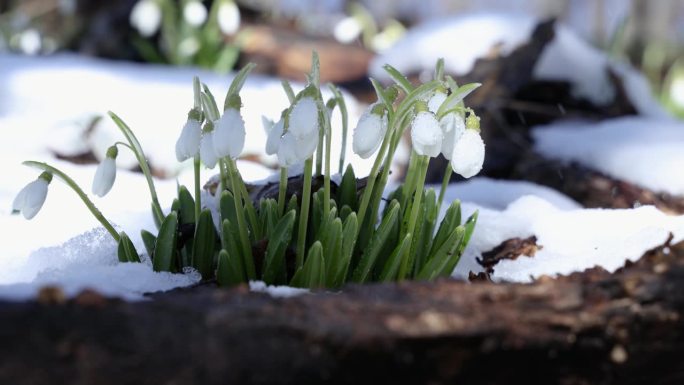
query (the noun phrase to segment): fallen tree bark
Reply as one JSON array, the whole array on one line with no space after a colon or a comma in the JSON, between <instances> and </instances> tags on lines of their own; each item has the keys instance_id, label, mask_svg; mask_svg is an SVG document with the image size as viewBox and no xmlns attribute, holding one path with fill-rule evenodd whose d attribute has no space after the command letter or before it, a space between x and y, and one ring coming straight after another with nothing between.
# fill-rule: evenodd
<instances>
[{"instance_id":1,"label":"fallen tree bark","mask_svg":"<svg viewBox=\"0 0 684 385\"><path fill-rule=\"evenodd\" d=\"M348 287L342 293L319 293L280 300L242 288L222 291L209 285L154 295L150 301L133 303L106 299L93 292L85 292L70 301L48 290L34 303L0 303L0 384L68 383L73 384L142 384L327 383L493 384L514 383L539 384L684 384L684 244L656 249L636 263L612 275L597 269L557 279L542 279L530 285L482 283L469 284L448 280L431 283L412 282Z\"/></svg>"}]
</instances>

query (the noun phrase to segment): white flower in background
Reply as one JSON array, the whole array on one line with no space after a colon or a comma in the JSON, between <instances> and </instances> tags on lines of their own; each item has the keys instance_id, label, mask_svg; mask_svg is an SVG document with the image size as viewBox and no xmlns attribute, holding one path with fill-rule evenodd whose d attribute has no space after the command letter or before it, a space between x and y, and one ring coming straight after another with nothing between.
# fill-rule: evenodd
<instances>
[{"instance_id":1,"label":"white flower in background","mask_svg":"<svg viewBox=\"0 0 684 385\"><path fill-rule=\"evenodd\" d=\"M195 36L190 36L185 38L179 43L178 48L179 55L185 57L189 57L195 55L199 51L200 47L200 42Z\"/></svg>"},{"instance_id":2,"label":"white flower in background","mask_svg":"<svg viewBox=\"0 0 684 385\"><path fill-rule=\"evenodd\" d=\"M219 5L217 19L219 27L222 32L227 35L231 35L235 34L238 30L240 25L240 13L239 9L236 4L232 1L224 1Z\"/></svg>"},{"instance_id":3,"label":"white flower in background","mask_svg":"<svg viewBox=\"0 0 684 385\"><path fill-rule=\"evenodd\" d=\"M183 127L179 138L176 143L176 157L179 162L181 162L198 155L202 134L201 123L196 117L194 118L189 116L188 119ZM195 114L192 111L191 114Z\"/></svg>"},{"instance_id":4,"label":"white flower in background","mask_svg":"<svg viewBox=\"0 0 684 385\"><path fill-rule=\"evenodd\" d=\"M318 111L318 107L316 101L311 97L306 96L296 102L291 111L289 116L288 131L292 133L295 137L300 138L307 136L314 135L318 137L319 130Z\"/></svg>"},{"instance_id":5,"label":"white flower in background","mask_svg":"<svg viewBox=\"0 0 684 385\"><path fill-rule=\"evenodd\" d=\"M432 157L438 156L442 148L443 134L438 121L433 113L426 111L420 111L415 117L412 123L411 132L411 137L414 150L420 155L426 155Z\"/></svg>"},{"instance_id":6,"label":"white flower in background","mask_svg":"<svg viewBox=\"0 0 684 385\"><path fill-rule=\"evenodd\" d=\"M223 114L220 119L214 122L213 141L214 152L218 158L230 157L234 159L240 156L244 146L246 133L244 122L240 114L239 110L232 108L228 108Z\"/></svg>"},{"instance_id":7,"label":"white flower in background","mask_svg":"<svg viewBox=\"0 0 684 385\"><path fill-rule=\"evenodd\" d=\"M214 148L213 141L214 131L203 132L203 134L200 145L200 158L207 168L212 169L217 165L218 159L215 153Z\"/></svg>"},{"instance_id":8,"label":"white flower in background","mask_svg":"<svg viewBox=\"0 0 684 385\"><path fill-rule=\"evenodd\" d=\"M333 34L336 40L341 43L346 44L350 43L354 40L358 38L362 31L362 27L359 21L354 17L349 16L343 19L336 24L333 31Z\"/></svg>"},{"instance_id":9,"label":"white flower in background","mask_svg":"<svg viewBox=\"0 0 684 385\"><path fill-rule=\"evenodd\" d=\"M388 120L384 106L378 103L369 106L359 120L353 132L353 138L352 145L354 153L358 154L361 158L366 159L376 152L383 140L387 130Z\"/></svg>"},{"instance_id":10,"label":"white flower in background","mask_svg":"<svg viewBox=\"0 0 684 385\"><path fill-rule=\"evenodd\" d=\"M473 129L466 129L465 132L457 142L454 147L451 159L452 170L466 178L469 178L475 175L482 169L485 153L485 146L478 132Z\"/></svg>"},{"instance_id":11,"label":"white flower in background","mask_svg":"<svg viewBox=\"0 0 684 385\"><path fill-rule=\"evenodd\" d=\"M104 159L102 161L98 166L93 180L92 189L93 194L97 196L102 197L110 191L116 179L116 162L115 162L118 152L116 145L109 148Z\"/></svg>"},{"instance_id":12,"label":"white flower in background","mask_svg":"<svg viewBox=\"0 0 684 385\"><path fill-rule=\"evenodd\" d=\"M153 0L139 0L134 6L131 12L129 20L132 26L136 28L141 35L145 37L149 37L155 34L160 29L162 18L162 11L158 3Z\"/></svg>"},{"instance_id":13,"label":"white flower in background","mask_svg":"<svg viewBox=\"0 0 684 385\"><path fill-rule=\"evenodd\" d=\"M183 9L183 16L185 21L190 25L194 27L198 27L202 25L206 21L207 17L207 9L201 2L196 0L193 0L186 3Z\"/></svg>"},{"instance_id":14,"label":"white flower in background","mask_svg":"<svg viewBox=\"0 0 684 385\"><path fill-rule=\"evenodd\" d=\"M267 133L266 152L269 155L275 155L278 151L280 140L284 133L284 118L282 118L276 123L262 116L262 120L265 129Z\"/></svg>"},{"instance_id":15,"label":"white flower in background","mask_svg":"<svg viewBox=\"0 0 684 385\"><path fill-rule=\"evenodd\" d=\"M450 160L452 156L453 150L455 143L459 140L466 130L466 126L464 118L459 114L455 112L450 112L440 119L439 123L443 133L443 138L441 152L445 159Z\"/></svg>"},{"instance_id":16,"label":"white flower in background","mask_svg":"<svg viewBox=\"0 0 684 385\"><path fill-rule=\"evenodd\" d=\"M297 145L298 147L297 139L290 132L286 133L280 138L277 153L278 163L281 168L287 168L299 163L303 161L297 154Z\"/></svg>"},{"instance_id":17,"label":"white flower in background","mask_svg":"<svg viewBox=\"0 0 684 385\"><path fill-rule=\"evenodd\" d=\"M21 33L19 37L18 45L20 50L25 54L30 55L35 55L41 52L42 45L42 41L40 33L34 29L28 29Z\"/></svg>"},{"instance_id":18,"label":"white flower in background","mask_svg":"<svg viewBox=\"0 0 684 385\"><path fill-rule=\"evenodd\" d=\"M26 219L32 219L41 209L45 201L47 194L48 186L52 179L52 174L45 172L43 172L38 178L25 186L17 195L13 202L12 209L14 214L21 212Z\"/></svg>"}]
</instances>

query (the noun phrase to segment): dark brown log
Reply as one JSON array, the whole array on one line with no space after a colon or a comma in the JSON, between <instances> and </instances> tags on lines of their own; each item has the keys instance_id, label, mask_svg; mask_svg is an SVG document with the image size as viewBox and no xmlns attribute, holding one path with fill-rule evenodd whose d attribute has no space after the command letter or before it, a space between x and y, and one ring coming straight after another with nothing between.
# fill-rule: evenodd
<instances>
[{"instance_id":1,"label":"dark brown log","mask_svg":"<svg viewBox=\"0 0 684 385\"><path fill-rule=\"evenodd\" d=\"M244 288L221 290L208 285L151 296L151 301L132 303L104 299L90 291L68 301L50 289L37 302L0 303L0 384L164 384L375 383L439 384L444 383L485 384L684 384L684 244L650 251L644 258L612 275L598 269L557 279L542 279L531 285L482 283L471 284L447 280L431 283L418 282L347 287L342 293L319 293L287 299L275 299L265 294L251 293Z\"/></svg>"}]
</instances>

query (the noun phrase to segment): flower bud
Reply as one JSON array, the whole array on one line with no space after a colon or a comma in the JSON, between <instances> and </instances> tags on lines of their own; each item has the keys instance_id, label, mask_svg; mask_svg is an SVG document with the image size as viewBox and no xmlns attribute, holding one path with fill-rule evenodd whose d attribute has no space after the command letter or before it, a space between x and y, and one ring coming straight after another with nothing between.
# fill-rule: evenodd
<instances>
[{"instance_id":1,"label":"flower bud","mask_svg":"<svg viewBox=\"0 0 684 385\"><path fill-rule=\"evenodd\" d=\"M411 137L413 145L413 149L420 155L426 155L432 157L436 157L441 152L443 138L443 134L439 124L434 114L426 111L419 111L412 122L411 133Z\"/></svg>"},{"instance_id":2,"label":"flower bud","mask_svg":"<svg viewBox=\"0 0 684 385\"><path fill-rule=\"evenodd\" d=\"M162 18L162 12L158 3L154 0L139 0L134 6L131 12L129 20L132 26L136 28L140 34L145 37L149 37L155 34L160 29Z\"/></svg>"},{"instance_id":3,"label":"flower bud","mask_svg":"<svg viewBox=\"0 0 684 385\"><path fill-rule=\"evenodd\" d=\"M443 133L443 139L441 152L445 159L450 160L452 155L455 144L462 136L466 129L465 121L461 115L455 112L450 112L442 117L439 122L441 128Z\"/></svg>"},{"instance_id":4,"label":"flower bud","mask_svg":"<svg viewBox=\"0 0 684 385\"><path fill-rule=\"evenodd\" d=\"M213 139L212 139L214 151L217 158L230 157L234 159L239 157L244 147L246 132L244 123L238 109L228 108L224 113L219 120L215 122L215 128L213 132Z\"/></svg>"},{"instance_id":5,"label":"flower bud","mask_svg":"<svg viewBox=\"0 0 684 385\"><path fill-rule=\"evenodd\" d=\"M213 140L214 133L213 128L213 123L207 121L203 130L203 134L201 140L199 154L200 152L200 158L207 168L212 169L217 165L218 159L216 156L214 149Z\"/></svg>"},{"instance_id":6,"label":"flower bud","mask_svg":"<svg viewBox=\"0 0 684 385\"><path fill-rule=\"evenodd\" d=\"M176 156L178 161L181 162L198 155L202 132L200 120L189 116L182 130L179 138L176 143Z\"/></svg>"},{"instance_id":7,"label":"flower bud","mask_svg":"<svg viewBox=\"0 0 684 385\"><path fill-rule=\"evenodd\" d=\"M194 27L198 27L202 25L206 21L207 17L207 10L201 1L195 0L191 0L186 3L183 9L183 17L186 22L190 25Z\"/></svg>"},{"instance_id":8,"label":"flower bud","mask_svg":"<svg viewBox=\"0 0 684 385\"><path fill-rule=\"evenodd\" d=\"M361 117L353 133L353 138L352 145L354 153L358 154L361 158L366 159L376 152L383 140L387 130L388 120L383 104L376 103L368 107L368 108Z\"/></svg>"},{"instance_id":9,"label":"flower bud","mask_svg":"<svg viewBox=\"0 0 684 385\"><path fill-rule=\"evenodd\" d=\"M232 1L222 1L218 9L217 19L219 27L222 32L227 35L231 35L236 33L240 25L240 18L241 20L239 9L236 4Z\"/></svg>"},{"instance_id":10,"label":"flower bud","mask_svg":"<svg viewBox=\"0 0 684 385\"><path fill-rule=\"evenodd\" d=\"M92 191L94 195L101 197L105 196L111 189L116 179L116 165L115 160L118 155L117 147L114 145L109 148L105 157L102 162L98 166L93 180Z\"/></svg>"},{"instance_id":11,"label":"flower bud","mask_svg":"<svg viewBox=\"0 0 684 385\"><path fill-rule=\"evenodd\" d=\"M485 153L485 146L478 132L473 129L466 129L462 136L456 143L454 147L451 159L452 170L466 178L469 178L477 174L482 169Z\"/></svg>"},{"instance_id":12,"label":"flower bud","mask_svg":"<svg viewBox=\"0 0 684 385\"><path fill-rule=\"evenodd\" d=\"M52 174L44 171L37 179L29 183L18 193L13 202L12 211L15 213L21 212L24 217L29 220L33 218L41 209L45 201L47 194L48 186L52 179Z\"/></svg>"},{"instance_id":13,"label":"flower bud","mask_svg":"<svg viewBox=\"0 0 684 385\"><path fill-rule=\"evenodd\" d=\"M287 128L288 132L290 132L296 137L300 138L306 136L314 135L318 137L319 130L318 109L316 101L312 97L306 96L297 101L296 101L289 114L289 120Z\"/></svg>"}]
</instances>

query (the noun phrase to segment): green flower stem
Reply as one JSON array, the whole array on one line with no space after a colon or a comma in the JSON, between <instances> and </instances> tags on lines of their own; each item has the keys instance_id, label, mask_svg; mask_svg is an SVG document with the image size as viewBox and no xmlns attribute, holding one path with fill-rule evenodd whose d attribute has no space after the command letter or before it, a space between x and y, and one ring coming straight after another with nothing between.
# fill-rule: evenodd
<instances>
[{"instance_id":1,"label":"green flower stem","mask_svg":"<svg viewBox=\"0 0 684 385\"><path fill-rule=\"evenodd\" d=\"M339 108L342 119L342 131L341 140L342 140L338 172L341 176L344 172L344 167L346 152L347 143L348 127L348 112L345 100L342 94L336 86L330 83L329 87L334 96L336 100L336 104Z\"/></svg>"},{"instance_id":2,"label":"green flower stem","mask_svg":"<svg viewBox=\"0 0 684 385\"><path fill-rule=\"evenodd\" d=\"M446 189L450 181L453 170L450 162L448 162L444 172L444 175L441 187L437 205L437 212L439 213L445 195Z\"/></svg>"},{"instance_id":3,"label":"green flower stem","mask_svg":"<svg viewBox=\"0 0 684 385\"><path fill-rule=\"evenodd\" d=\"M368 176L360 204L357 217L359 222L357 229L357 237L363 226L365 215L367 210L372 196L378 170L384 158L384 155L389 145L391 134L386 134L384 138L369 175Z\"/></svg>"},{"instance_id":4,"label":"green flower stem","mask_svg":"<svg viewBox=\"0 0 684 385\"><path fill-rule=\"evenodd\" d=\"M195 221L199 220L201 209L201 193L200 174L200 170L201 162L199 156L195 156L193 161L194 171L195 196Z\"/></svg>"},{"instance_id":5,"label":"green flower stem","mask_svg":"<svg viewBox=\"0 0 684 385\"><path fill-rule=\"evenodd\" d=\"M330 211L331 187L330 188L331 165L331 127L330 120L326 112L323 117L325 132L325 159L324 188L323 214L323 218L327 218Z\"/></svg>"},{"instance_id":6,"label":"green flower stem","mask_svg":"<svg viewBox=\"0 0 684 385\"><path fill-rule=\"evenodd\" d=\"M420 209L424 186L425 179L429 162L429 156L420 156L418 160L418 171L419 173L411 213L407 230L407 234L413 235ZM409 258L403 258L398 273L398 280L403 280L406 276L409 267L408 264Z\"/></svg>"},{"instance_id":7,"label":"green flower stem","mask_svg":"<svg viewBox=\"0 0 684 385\"><path fill-rule=\"evenodd\" d=\"M218 162L219 169L220 173L220 179L222 187L222 189L226 189L229 185L228 178L228 174L227 167L224 161L220 159ZM234 196L238 196L234 190L232 192ZM220 197L220 193L219 191L219 195Z\"/></svg>"},{"instance_id":8,"label":"green flower stem","mask_svg":"<svg viewBox=\"0 0 684 385\"><path fill-rule=\"evenodd\" d=\"M246 205L245 209L247 213L247 217L253 230L255 240L263 239L263 234L261 234L259 223L257 219L256 211L250 197L245 184L237 168L235 161L229 159L229 163L236 171L237 175L239 184L238 185L240 193L245 205Z\"/></svg>"},{"instance_id":9,"label":"green flower stem","mask_svg":"<svg viewBox=\"0 0 684 385\"><path fill-rule=\"evenodd\" d=\"M120 240L120 236L109 221L105 217L73 179L60 170L43 162L31 161L26 161L21 164L42 170L57 176L61 179L79 196L86 206L96 218L110 234L118 244Z\"/></svg>"},{"instance_id":10,"label":"green flower stem","mask_svg":"<svg viewBox=\"0 0 684 385\"><path fill-rule=\"evenodd\" d=\"M159 223L162 223L165 217L161 208L156 191L149 166L142 148L138 140L130 128L114 113L110 111L108 113L127 139L145 177L149 188L152 201L153 212Z\"/></svg>"},{"instance_id":11,"label":"green flower stem","mask_svg":"<svg viewBox=\"0 0 684 385\"><path fill-rule=\"evenodd\" d=\"M278 211L281 216L285 214L286 196L288 177L288 172L286 167L282 167L280 170L279 195L278 193Z\"/></svg>"},{"instance_id":12,"label":"green flower stem","mask_svg":"<svg viewBox=\"0 0 684 385\"><path fill-rule=\"evenodd\" d=\"M228 161L228 168L231 185L234 197L233 201L235 206L238 228L243 251L243 263L245 267L248 280L253 280L256 278L256 274L252 251L252 247L247 230L244 215L244 209L240 195L240 190L237 170L232 163L232 161Z\"/></svg>"},{"instance_id":13,"label":"green flower stem","mask_svg":"<svg viewBox=\"0 0 684 385\"><path fill-rule=\"evenodd\" d=\"M322 175L323 150L324 138L325 134L324 130L320 129L319 130L319 138L316 153L316 175Z\"/></svg>"},{"instance_id":14,"label":"green flower stem","mask_svg":"<svg viewBox=\"0 0 684 385\"><path fill-rule=\"evenodd\" d=\"M304 257L305 253L307 229L311 194L311 186L313 162L313 156L305 161L304 170L304 182L301 200L300 218L298 230L298 235L296 251L296 270L302 267L304 263Z\"/></svg>"}]
</instances>

